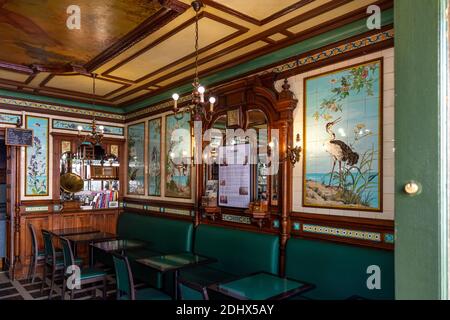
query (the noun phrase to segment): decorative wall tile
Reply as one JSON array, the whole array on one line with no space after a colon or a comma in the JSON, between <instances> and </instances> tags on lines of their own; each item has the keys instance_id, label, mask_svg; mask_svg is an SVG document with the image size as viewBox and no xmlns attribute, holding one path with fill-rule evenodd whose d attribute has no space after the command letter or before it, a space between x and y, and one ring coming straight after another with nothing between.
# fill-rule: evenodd
<instances>
[{"instance_id":1,"label":"decorative wall tile","mask_svg":"<svg viewBox=\"0 0 450 320\"><path fill-rule=\"evenodd\" d=\"M87 132L91 132L92 130L92 125L89 123L73 121L62 120L58 119L53 119L52 124L52 128L55 129L59 129L73 131L78 131L78 126L82 126L82 131ZM103 125L105 134L112 135L123 136L124 134L124 128L122 127L106 125Z\"/></svg>"},{"instance_id":2,"label":"decorative wall tile","mask_svg":"<svg viewBox=\"0 0 450 320\"><path fill-rule=\"evenodd\" d=\"M128 194L140 195L144 195L145 185L145 123L138 123L128 127L127 139L128 147L128 173L127 178L128 182L128 186L127 190Z\"/></svg>"},{"instance_id":3,"label":"decorative wall tile","mask_svg":"<svg viewBox=\"0 0 450 320\"><path fill-rule=\"evenodd\" d=\"M148 153L149 151L148 160L148 195L153 196L161 196L161 153L162 149L161 132L161 124L162 118L156 118L148 121Z\"/></svg>"},{"instance_id":4,"label":"decorative wall tile","mask_svg":"<svg viewBox=\"0 0 450 320\"><path fill-rule=\"evenodd\" d=\"M125 116L120 114L110 113L85 109L78 109L71 107L60 106L30 101L0 97L0 103L12 105L22 107L27 107L39 109L46 111L55 111L76 114L82 115L86 115L92 117L99 117L112 119L119 120L125 120Z\"/></svg>"},{"instance_id":5,"label":"decorative wall tile","mask_svg":"<svg viewBox=\"0 0 450 320\"><path fill-rule=\"evenodd\" d=\"M292 225L293 230L298 231L300 230L300 223L296 222L295 221Z\"/></svg>"},{"instance_id":6,"label":"decorative wall tile","mask_svg":"<svg viewBox=\"0 0 450 320\"><path fill-rule=\"evenodd\" d=\"M234 215L228 214L223 214L222 216L222 220L224 221L236 223L245 224L251 224L251 220L249 217L243 216Z\"/></svg>"},{"instance_id":7,"label":"decorative wall tile","mask_svg":"<svg viewBox=\"0 0 450 320\"><path fill-rule=\"evenodd\" d=\"M45 212L49 210L49 207L47 206L30 206L25 208L25 212Z\"/></svg>"},{"instance_id":8,"label":"decorative wall tile","mask_svg":"<svg viewBox=\"0 0 450 320\"><path fill-rule=\"evenodd\" d=\"M377 242L381 242L381 234L377 232L372 232L339 228L324 226L307 224L303 224L303 229L302 227L303 232L307 232L311 233L328 235L335 236L365 240Z\"/></svg>"},{"instance_id":9,"label":"decorative wall tile","mask_svg":"<svg viewBox=\"0 0 450 320\"><path fill-rule=\"evenodd\" d=\"M26 168L25 189L25 196L47 196L49 193L49 175L48 171L49 157L49 119L45 118L30 116L26 116L26 128L33 129L33 145L25 148L26 152L25 161Z\"/></svg>"},{"instance_id":10,"label":"decorative wall tile","mask_svg":"<svg viewBox=\"0 0 450 320\"><path fill-rule=\"evenodd\" d=\"M0 113L0 123L7 124L14 124L21 123L22 121L22 115L4 113Z\"/></svg>"},{"instance_id":11,"label":"decorative wall tile","mask_svg":"<svg viewBox=\"0 0 450 320\"><path fill-rule=\"evenodd\" d=\"M279 228L280 227L280 223L278 219L274 219L276 220L273 220L272 224L274 228Z\"/></svg>"},{"instance_id":12,"label":"decorative wall tile","mask_svg":"<svg viewBox=\"0 0 450 320\"><path fill-rule=\"evenodd\" d=\"M395 238L394 234L385 233L384 236L384 241L387 243L394 243L395 239Z\"/></svg>"}]
</instances>

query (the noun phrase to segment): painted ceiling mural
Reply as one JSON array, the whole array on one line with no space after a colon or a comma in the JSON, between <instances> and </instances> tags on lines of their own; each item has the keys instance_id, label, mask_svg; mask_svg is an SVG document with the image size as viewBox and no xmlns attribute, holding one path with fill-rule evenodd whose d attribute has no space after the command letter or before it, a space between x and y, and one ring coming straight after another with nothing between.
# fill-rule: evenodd
<instances>
[{"instance_id":1,"label":"painted ceiling mural","mask_svg":"<svg viewBox=\"0 0 450 320\"><path fill-rule=\"evenodd\" d=\"M194 11L190 6L191 0L0 0L0 89L55 98L60 98L90 104L94 97L97 105L120 111L134 111L160 100L162 94L175 88L190 87L195 67L194 44ZM392 16L393 0L218 0L203 0L204 6L199 16L199 74L202 79L268 54L329 31L331 26L336 30L351 22L358 21L362 22L367 15L367 6L376 3L385 12L384 16ZM65 25L68 18L67 7L76 4L81 8L81 30L71 30ZM86 73L97 73L96 96L92 97L92 80ZM387 18L386 29L392 27Z\"/></svg>"},{"instance_id":2,"label":"painted ceiling mural","mask_svg":"<svg viewBox=\"0 0 450 320\"><path fill-rule=\"evenodd\" d=\"M46 65L72 63L82 64L86 63L136 27L146 19L163 7L157 1L137 0L105 1L79 0L75 1L69 0L0 0L0 43L2 50L0 50L0 59L11 63L28 65L33 64L42 64ZM71 29L67 27L66 22L70 15L67 12L67 8L74 3L80 7L81 29Z\"/></svg>"}]
</instances>

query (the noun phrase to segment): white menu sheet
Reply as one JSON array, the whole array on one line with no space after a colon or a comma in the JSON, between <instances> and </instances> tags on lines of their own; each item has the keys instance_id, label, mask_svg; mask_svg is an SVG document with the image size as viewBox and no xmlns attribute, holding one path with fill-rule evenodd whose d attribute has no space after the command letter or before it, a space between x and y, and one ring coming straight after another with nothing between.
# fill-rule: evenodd
<instances>
[{"instance_id":1,"label":"white menu sheet","mask_svg":"<svg viewBox=\"0 0 450 320\"><path fill-rule=\"evenodd\" d=\"M250 178L251 173L250 156L250 144L239 144L241 145L224 146L219 148L219 193L218 200L219 206L242 208L248 208L250 200Z\"/></svg>"}]
</instances>

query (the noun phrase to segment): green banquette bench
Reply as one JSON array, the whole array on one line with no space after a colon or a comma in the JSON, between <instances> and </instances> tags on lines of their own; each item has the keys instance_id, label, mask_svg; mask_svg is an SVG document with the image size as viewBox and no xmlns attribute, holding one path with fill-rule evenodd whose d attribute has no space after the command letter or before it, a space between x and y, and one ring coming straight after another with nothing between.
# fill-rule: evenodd
<instances>
[{"instance_id":1,"label":"green banquette bench","mask_svg":"<svg viewBox=\"0 0 450 320\"><path fill-rule=\"evenodd\" d=\"M210 284L224 281L240 275L244 275L258 271L265 271L271 273L277 274L279 267L279 239L277 235L252 232L208 225L201 225L196 228L195 234L194 253L215 258L217 262L203 266L185 270L180 273L180 284L181 298L191 300L204 299L208 293L205 287Z\"/></svg>"},{"instance_id":2,"label":"green banquette bench","mask_svg":"<svg viewBox=\"0 0 450 320\"><path fill-rule=\"evenodd\" d=\"M315 284L316 288L297 298L327 300L340 300L347 299L352 296L360 297L364 299L378 299L389 300L394 299L394 252L388 251L322 241L292 238L287 241L286 254L286 276L292 278L306 281ZM367 273L368 266L378 266L380 271L380 289L369 289L366 282L373 272Z\"/></svg>"},{"instance_id":3,"label":"green banquette bench","mask_svg":"<svg viewBox=\"0 0 450 320\"><path fill-rule=\"evenodd\" d=\"M125 239L136 239L145 241L150 243L150 249L134 250L127 252L134 278L147 283L157 288L162 288L163 281L168 291L171 291L170 283L173 279L163 279L161 274L137 263L133 260L140 257L145 256L159 255L163 253L192 252L194 226L192 222L142 215L130 212L124 212L118 217L117 228L117 237ZM109 255L103 255L99 252L95 252L96 259L108 265L112 266L112 257Z\"/></svg>"}]
</instances>

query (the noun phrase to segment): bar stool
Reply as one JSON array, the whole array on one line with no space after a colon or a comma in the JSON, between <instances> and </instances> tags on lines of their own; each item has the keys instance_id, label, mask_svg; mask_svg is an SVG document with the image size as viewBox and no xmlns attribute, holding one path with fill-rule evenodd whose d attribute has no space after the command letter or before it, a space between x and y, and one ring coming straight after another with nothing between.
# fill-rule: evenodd
<instances>
[{"instance_id":1,"label":"bar stool","mask_svg":"<svg viewBox=\"0 0 450 320\"><path fill-rule=\"evenodd\" d=\"M102 287L103 289L103 299L107 299L106 298L107 273L102 270L94 268L80 269L80 287L86 284L102 282L102 285L94 286L83 290L82 288L78 289L70 289L71 292L70 297L72 301L74 294L75 290L87 291L88 290L93 290L95 298L95 289ZM62 299L65 300L65 293L68 277L72 275L66 272L68 267L76 264L76 259L74 259L72 248L69 240L63 237L60 238L63 250L64 264L64 278L62 288Z\"/></svg>"}]
</instances>

